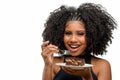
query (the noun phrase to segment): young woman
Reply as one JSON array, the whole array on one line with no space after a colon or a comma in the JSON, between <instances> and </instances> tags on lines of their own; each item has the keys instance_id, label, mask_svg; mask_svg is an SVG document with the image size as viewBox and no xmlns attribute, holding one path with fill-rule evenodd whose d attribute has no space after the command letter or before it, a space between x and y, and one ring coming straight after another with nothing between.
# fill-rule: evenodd
<instances>
[{"instance_id":1,"label":"young woman","mask_svg":"<svg viewBox=\"0 0 120 80\"><path fill-rule=\"evenodd\" d=\"M110 80L112 79L110 63L106 60L101 58L96 57L96 55L102 55L108 51L106 49L109 45L109 41L111 44L112 40L113 36L112 37L112 32L116 27L116 22L112 16L107 12L105 10L101 5L92 3L83 3L85 4L81 4L78 8L65 6L62 6L51 13L47 20L45 24L45 28L42 35L44 41L42 45L41 44L42 51L41 55L42 55L44 62L43 80ZM94 66L82 69L73 69L66 67L62 67L55 64L58 63L63 63L67 57L78 57L83 58L85 59L85 63L91 64ZM66 55L59 57L55 57L53 56L54 54L59 52L59 50L67 50L71 53L70 55Z\"/></svg>"}]
</instances>

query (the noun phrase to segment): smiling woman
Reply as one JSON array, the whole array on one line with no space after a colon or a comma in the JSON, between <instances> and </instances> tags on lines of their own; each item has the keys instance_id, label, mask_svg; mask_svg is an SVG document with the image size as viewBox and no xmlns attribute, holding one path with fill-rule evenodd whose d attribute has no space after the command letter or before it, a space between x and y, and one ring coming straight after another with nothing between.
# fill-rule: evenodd
<instances>
[{"instance_id":1,"label":"smiling woman","mask_svg":"<svg viewBox=\"0 0 120 80\"><path fill-rule=\"evenodd\" d=\"M70 7L63 5L59 8L53 11L49 16L45 24L45 28L42 34L44 40L42 46L41 44L42 49L42 53L41 54L43 58L45 66L44 65L43 80L90 80L112 80L111 69L110 63L106 60L101 58L99 58L95 55L102 55L107 52L106 48L109 46L109 42L112 42L112 37L113 39L112 32L116 27L116 22L112 16L99 4L89 3L82 3L78 8L71 6ZM93 65L91 69L91 67L87 67L83 69L72 69L68 67L64 66L56 65L56 63L66 63L67 58L71 58L71 61L76 63L77 60L74 59L78 58L77 59L83 58L85 60L85 64L89 64ZM60 51L58 50L67 50L72 54L68 55L64 55L60 57L54 57L53 54L55 53L59 53Z\"/></svg>"}]
</instances>

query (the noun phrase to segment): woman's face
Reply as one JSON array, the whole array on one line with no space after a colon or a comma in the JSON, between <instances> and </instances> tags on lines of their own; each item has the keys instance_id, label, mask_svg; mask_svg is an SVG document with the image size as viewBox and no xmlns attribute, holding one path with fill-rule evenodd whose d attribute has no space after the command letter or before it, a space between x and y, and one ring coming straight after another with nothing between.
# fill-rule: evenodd
<instances>
[{"instance_id":1,"label":"woman's face","mask_svg":"<svg viewBox=\"0 0 120 80\"><path fill-rule=\"evenodd\" d=\"M64 34L64 43L66 47L72 54L70 55L75 56L82 55L86 52L85 51L87 45L86 34L85 26L82 22L78 21L68 21L66 25L65 31Z\"/></svg>"}]
</instances>

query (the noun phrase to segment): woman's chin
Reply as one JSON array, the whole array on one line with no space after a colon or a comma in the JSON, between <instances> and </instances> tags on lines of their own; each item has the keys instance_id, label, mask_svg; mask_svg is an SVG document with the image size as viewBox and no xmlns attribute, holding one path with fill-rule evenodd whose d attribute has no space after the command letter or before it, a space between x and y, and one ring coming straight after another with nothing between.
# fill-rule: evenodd
<instances>
[{"instance_id":1,"label":"woman's chin","mask_svg":"<svg viewBox=\"0 0 120 80\"><path fill-rule=\"evenodd\" d=\"M75 56L84 55L82 52L81 54L76 52L77 53L71 53L71 56Z\"/></svg>"},{"instance_id":2,"label":"woman's chin","mask_svg":"<svg viewBox=\"0 0 120 80\"><path fill-rule=\"evenodd\" d=\"M75 53L71 53L71 56L79 56L80 54Z\"/></svg>"}]
</instances>

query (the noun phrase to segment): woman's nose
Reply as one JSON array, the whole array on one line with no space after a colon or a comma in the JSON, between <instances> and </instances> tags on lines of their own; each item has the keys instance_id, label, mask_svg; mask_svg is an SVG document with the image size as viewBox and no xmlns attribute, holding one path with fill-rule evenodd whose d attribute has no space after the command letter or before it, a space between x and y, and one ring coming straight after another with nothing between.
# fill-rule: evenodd
<instances>
[{"instance_id":1,"label":"woman's nose","mask_svg":"<svg viewBox=\"0 0 120 80\"><path fill-rule=\"evenodd\" d=\"M77 37L74 35L72 35L70 39L71 42L76 42L77 41Z\"/></svg>"}]
</instances>

